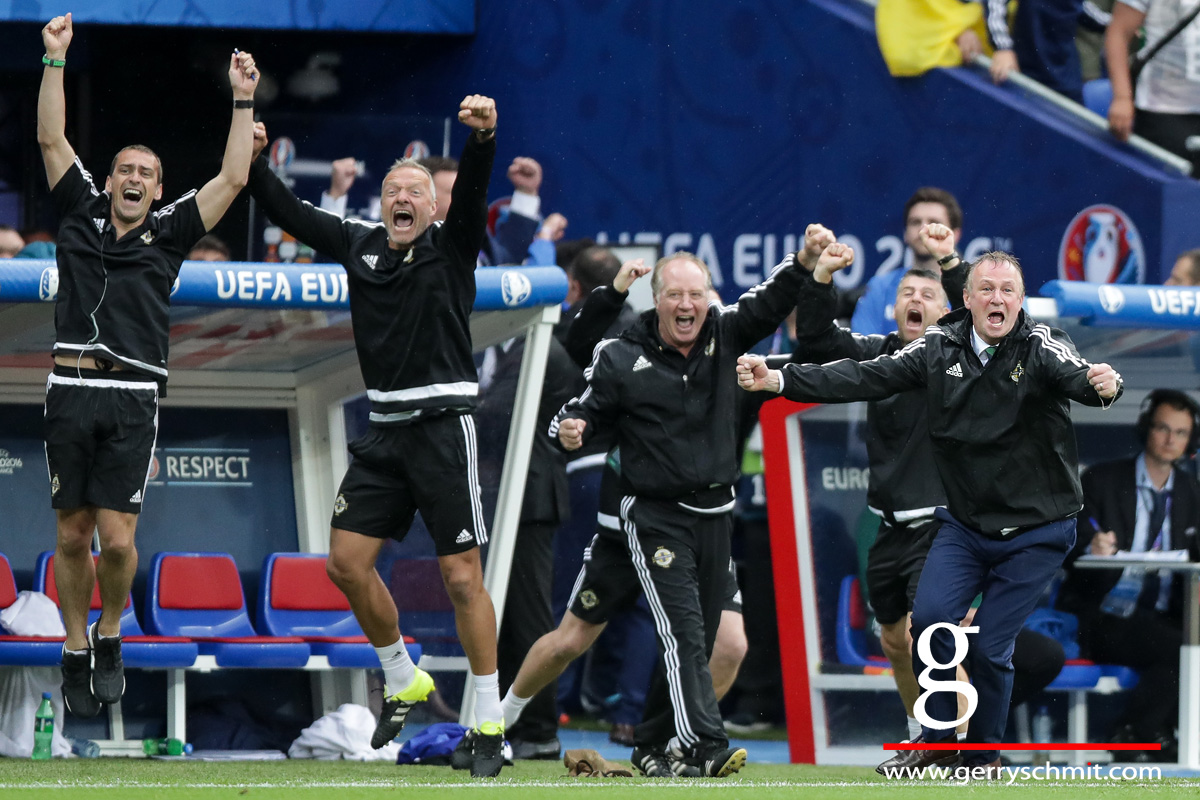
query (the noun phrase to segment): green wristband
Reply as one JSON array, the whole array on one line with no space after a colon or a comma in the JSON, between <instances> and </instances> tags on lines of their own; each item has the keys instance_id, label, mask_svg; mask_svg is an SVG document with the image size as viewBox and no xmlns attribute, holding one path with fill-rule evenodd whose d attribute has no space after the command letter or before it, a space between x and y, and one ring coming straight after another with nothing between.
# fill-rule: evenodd
<instances>
[{"instance_id":1,"label":"green wristband","mask_svg":"<svg viewBox=\"0 0 1200 800\"><path fill-rule=\"evenodd\" d=\"M42 63L48 66L59 68L65 67L65 60L57 59L52 59L48 54L42 56Z\"/></svg>"}]
</instances>

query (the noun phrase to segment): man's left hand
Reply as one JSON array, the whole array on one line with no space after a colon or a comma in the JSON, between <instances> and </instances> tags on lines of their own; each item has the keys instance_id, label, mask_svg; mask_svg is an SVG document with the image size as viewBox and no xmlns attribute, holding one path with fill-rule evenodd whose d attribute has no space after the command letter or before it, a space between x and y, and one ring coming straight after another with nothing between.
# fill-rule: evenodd
<instances>
[{"instance_id":1,"label":"man's left hand","mask_svg":"<svg viewBox=\"0 0 1200 800\"><path fill-rule=\"evenodd\" d=\"M1120 375L1109 364L1101 363L1092 365L1087 372L1088 381L1096 390L1099 396L1104 399L1111 399L1116 397L1122 381Z\"/></svg>"},{"instance_id":2,"label":"man's left hand","mask_svg":"<svg viewBox=\"0 0 1200 800\"><path fill-rule=\"evenodd\" d=\"M236 51L231 55L229 71L230 82L235 99L245 100L253 98L257 85L259 74L252 55L243 51Z\"/></svg>"},{"instance_id":3,"label":"man's left hand","mask_svg":"<svg viewBox=\"0 0 1200 800\"><path fill-rule=\"evenodd\" d=\"M953 230L948 226L938 223L927 223L922 226L918 233L919 238L922 244L937 260L954 253L956 243Z\"/></svg>"},{"instance_id":4,"label":"man's left hand","mask_svg":"<svg viewBox=\"0 0 1200 800\"><path fill-rule=\"evenodd\" d=\"M835 235L826 227L818 223L807 225L805 232L804 246L800 253L800 260L805 269L813 272L822 253L826 247L836 241Z\"/></svg>"},{"instance_id":5,"label":"man's left hand","mask_svg":"<svg viewBox=\"0 0 1200 800\"><path fill-rule=\"evenodd\" d=\"M496 127L497 113L495 102L492 98L477 94L465 97L461 103L458 118L460 122L475 130L493 129Z\"/></svg>"},{"instance_id":6,"label":"man's left hand","mask_svg":"<svg viewBox=\"0 0 1200 800\"><path fill-rule=\"evenodd\" d=\"M507 176L516 191L520 191L532 195L538 195L543 177L543 169L535 159L527 157L516 157L507 170Z\"/></svg>"},{"instance_id":7,"label":"man's left hand","mask_svg":"<svg viewBox=\"0 0 1200 800\"><path fill-rule=\"evenodd\" d=\"M254 137L252 153L252 161L257 159L261 153L268 145L268 139L265 124L261 122L255 122L254 127Z\"/></svg>"}]
</instances>

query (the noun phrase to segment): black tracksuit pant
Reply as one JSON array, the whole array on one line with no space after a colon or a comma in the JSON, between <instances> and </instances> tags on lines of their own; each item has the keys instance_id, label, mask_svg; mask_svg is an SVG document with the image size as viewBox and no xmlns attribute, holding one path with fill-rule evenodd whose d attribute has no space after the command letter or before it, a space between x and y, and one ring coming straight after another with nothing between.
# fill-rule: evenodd
<instances>
[{"instance_id":1,"label":"black tracksuit pant","mask_svg":"<svg viewBox=\"0 0 1200 800\"><path fill-rule=\"evenodd\" d=\"M663 669L651 686L643 721L635 730L636 745L664 745L674 735L688 749L698 744L727 746L727 739L713 689L708 660L720 621L729 569L732 516L729 512L713 515L694 513L673 502L627 496L622 500L621 523L630 542L642 555L633 562L654 619Z\"/></svg>"}]
</instances>

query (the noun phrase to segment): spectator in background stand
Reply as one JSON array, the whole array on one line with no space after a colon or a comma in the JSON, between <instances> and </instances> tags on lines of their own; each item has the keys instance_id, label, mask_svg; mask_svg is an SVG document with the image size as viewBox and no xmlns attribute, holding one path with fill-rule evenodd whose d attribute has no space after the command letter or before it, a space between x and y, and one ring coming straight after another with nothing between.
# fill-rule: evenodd
<instances>
[{"instance_id":1,"label":"spectator in background stand","mask_svg":"<svg viewBox=\"0 0 1200 800\"><path fill-rule=\"evenodd\" d=\"M1081 76L1084 83L1107 76L1103 61L1104 40L1108 22L1105 22L1104 30L1095 31L1090 23L1085 25L1081 22L1076 31L1076 44L1080 62ZM1114 0L1088 0L1110 23Z\"/></svg>"},{"instance_id":2,"label":"spectator in background stand","mask_svg":"<svg viewBox=\"0 0 1200 800\"><path fill-rule=\"evenodd\" d=\"M1105 53L1112 86L1112 100L1108 115L1110 131L1120 140L1127 140L1132 132L1193 163L1193 177L1200 175L1200 151L1188 150L1188 138L1200 134L1200 73L1194 67L1193 43L1200 34L1200 18L1195 19L1148 62L1142 71L1136 88L1132 84L1129 63L1131 42L1144 25L1146 41L1153 45L1194 5L1160 0L1119 0L1115 4L1105 40Z\"/></svg>"},{"instance_id":3,"label":"spectator in background stand","mask_svg":"<svg viewBox=\"0 0 1200 800\"><path fill-rule=\"evenodd\" d=\"M1175 262L1170 274L1162 285L1168 286L1195 286L1200 285L1200 249L1194 249L1182 253Z\"/></svg>"},{"instance_id":4,"label":"spectator in background stand","mask_svg":"<svg viewBox=\"0 0 1200 800\"><path fill-rule=\"evenodd\" d=\"M923 241L919 234L923 226L936 223L951 228L956 245L962 236L962 211L955 197L947 191L934 187L920 187L907 201L904 208L904 241L913 254L910 269L922 268L938 274L944 269L957 265L957 257L941 264L938 258ZM854 310L850 328L855 333L865 335L877 334L884 335L898 331L893 308L900 284L908 270L898 268L888 273L873 276L868 282L866 291Z\"/></svg>"},{"instance_id":5,"label":"spectator in background stand","mask_svg":"<svg viewBox=\"0 0 1200 800\"><path fill-rule=\"evenodd\" d=\"M1103 33L1112 16L1087 0L1039 0L1018 3L1013 26L1014 53L1027 76L1081 104L1083 100L1082 90L1083 82L1079 50L1076 43L1077 30L1083 28L1096 33Z\"/></svg>"},{"instance_id":6,"label":"spectator in background stand","mask_svg":"<svg viewBox=\"0 0 1200 800\"><path fill-rule=\"evenodd\" d=\"M186 260L225 262L230 260L230 249L223 240L212 234L207 234L199 239L186 256Z\"/></svg>"},{"instance_id":7,"label":"spectator in background stand","mask_svg":"<svg viewBox=\"0 0 1200 800\"><path fill-rule=\"evenodd\" d=\"M479 260L479 266L521 263L525 261L541 225L539 192L543 174L540 164L532 158L518 157L510 164L507 174L515 189L506 216L497 223L495 233L487 233ZM358 174L358 162L353 156L332 161L329 189L322 194L320 207L344 219L347 214L348 194ZM452 191L459 169L459 161L449 157L431 156L415 161L431 173L439 204L431 222L445 221L451 204ZM371 211L377 222L378 203L372 203ZM563 217L559 237L567 222Z\"/></svg>"},{"instance_id":8,"label":"spectator in background stand","mask_svg":"<svg viewBox=\"0 0 1200 800\"><path fill-rule=\"evenodd\" d=\"M0 225L0 258L14 258L25 246L25 242L17 230L10 226L6 225Z\"/></svg>"},{"instance_id":9,"label":"spectator in background stand","mask_svg":"<svg viewBox=\"0 0 1200 800\"><path fill-rule=\"evenodd\" d=\"M980 0L973 2L958 0L881 0L876 7L876 32L881 52L891 74L897 77L919 76L936 67L955 67L970 63L979 53L992 56L991 76L997 84L1006 80L1010 72L1017 71L1017 60L1007 22L1007 5L1005 0Z\"/></svg>"},{"instance_id":10,"label":"spectator in background stand","mask_svg":"<svg viewBox=\"0 0 1200 800\"><path fill-rule=\"evenodd\" d=\"M1200 407L1185 393L1169 389L1156 389L1144 400L1135 428L1143 450L1137 457L1098 464L1085 471L1081 478L1085 506L1077 518L1078 536L1067 561L1068 576L1058 596L1058 607L1078 616L1082 656L1103 663L1125 665L1139 670L1140 681L1130 694L1112 742L1161 742L1162 751L1146 751L1136 758L1175 761L1178 746L1173 734L1177 722L1183 618L1184 579L1169 572L1146 572L1136 568L1096 570L1073 569L1075 560L1082 555L1106 556L1153 551L1186 550L1191 561L1200 561L1200 544L1196 535L1200 514L1200 484L1179 465L1196 452Z\"/></svg>"}]
</instances>

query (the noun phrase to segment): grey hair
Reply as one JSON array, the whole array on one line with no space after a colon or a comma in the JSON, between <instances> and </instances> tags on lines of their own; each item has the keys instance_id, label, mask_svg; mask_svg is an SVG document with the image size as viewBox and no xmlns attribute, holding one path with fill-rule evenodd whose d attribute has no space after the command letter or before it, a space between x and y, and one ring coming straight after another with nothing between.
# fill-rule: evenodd
<instances>
[{"instance_id":1,"label":"grey hair","mask_svg":"<svg viewBox=\"0 0 1200 800\"><path fill-rule=\"evenodd\" d=\"M406 168L418 170L424 173L429 179L432 199L436 204L436 188L431 171L417 160L410 158L402 158L394 161L386 174L390 174L398 169Z\"/></svg>"},{"instance_id":2,"label":"grey hair","mask_svg":"<svg viewBox=\"0 0 1200 800\"><path fill-rule=\"evenodd\" d=\"M969 265L966 281L966 291L971 291L976 268L985 262L991 261L1000 264L1009 264L1015 269L1020 280L1022 296L1025 294L1025 282L1023 270L1016 256L1002 251L992 251L983 254Z\"/></svg>"},{"instance_id":3,"label":"grey hair","mask_svg":"<svg viewBox=\"0 0 1200 800\"><path fill-rule=\"evenodd\" d=\"M662 288L662 271L666 264L674 260L681 259L697 265L704 272L706 289L713 290L712 278L710 270L706 263L693 253L685 251L677 251L667 256L661 257L655 265L651 274L651 284L652 296L656 301Z\"/></svg>"}]
</instances>

